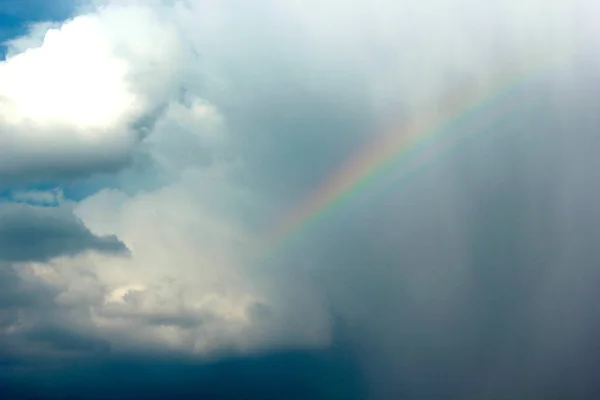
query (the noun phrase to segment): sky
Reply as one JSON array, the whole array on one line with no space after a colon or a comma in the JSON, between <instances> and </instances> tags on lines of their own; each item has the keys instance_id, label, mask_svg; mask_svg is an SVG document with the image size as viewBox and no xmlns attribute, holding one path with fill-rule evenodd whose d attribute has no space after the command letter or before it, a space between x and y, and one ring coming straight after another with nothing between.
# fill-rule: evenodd
<instances>
[{"instance_id":1,"label":"sky","mask_svg":"<svg viewBox=\"0 0 600 400\"><path fill-rule=\"evenodd\" d=\"M439 0L305 1L239 0L1 0L0 5L0 331L0 397L19 399L515 399L592 399L598 396L600 318L597 289L600 279L600 159L596 153L600 146L600 6L590 0Z\"/></svg>"}]
</instances>

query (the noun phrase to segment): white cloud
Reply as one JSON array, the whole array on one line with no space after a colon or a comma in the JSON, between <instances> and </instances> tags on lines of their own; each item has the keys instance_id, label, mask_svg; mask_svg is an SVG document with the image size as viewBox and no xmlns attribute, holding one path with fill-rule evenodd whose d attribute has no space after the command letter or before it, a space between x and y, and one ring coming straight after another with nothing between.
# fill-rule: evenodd
<instances>
[{"instance_id":1,"label":"white cloud","mask_svg":"<svg viewBox=\"0 0 600 400\"><path fill-rule=\"evenodd\" d=\"M119 119L127 116L127 112L140 113L135 108L136 99L125 87L127 64L112 55L112 50L98 18L82 16L64 24L60 29L51 29L47 31L42 45L36 49L30 49L7 60L0 67L0 87L4 100L3 105L5 122L13 126L27 122L43 125L52 124L72 125L80 130L81 134L93 134L120 123Z\"/></svg>"},{"instance_id":2,"label":"white cloud","mask_svg":"<svg viewBox=\"0 0 600 400\"><path fill-rule=\"evenodd\" d=\"M309 295L310 289L299 279L294 279L285 272L279 278L254 259L255 238L234 218L226 215L191 183L198 182L214 190L221 190L218 185L211 185L211 172L190 171L178 182L150 193L128 196L116 190L103 191L85 200L75 210L93 233L111 232L119 237L132 253L126 258L100 256L93 254L57 259L46 265L38 265L32 270L35 276L61 291L55 301L65 309L90 310L81 316L103 338L110 341L115 350L152 347L210 356L219 351L234 349L242 353L283 346L326 346L330 339L329 315L317 298ZM230 192L228 201L237 201L241 206L247 200L242 196L232 197Z\"/></svg>"},{"instance_id":3,"label":"white cloud","mask_svg":"<svg viewBox=\"0 0 600 400\"><path fill-rule=\"evenodd\" d=\"M174 91L180 44L173 27L167 26L147 7L105 7L91 14L78 16L57 27L39 26L32 31L31 38L13 41L10 45L7 59L0 63L0 175L17 175L21 173L48 174L55 170L59 173L84 174L97 169L111 169L125 161L133 146L138 142L140 133L132 129L132 124L156 110ZM36 41L44 30L42 42Z\"/></svg>"}]
</instances>

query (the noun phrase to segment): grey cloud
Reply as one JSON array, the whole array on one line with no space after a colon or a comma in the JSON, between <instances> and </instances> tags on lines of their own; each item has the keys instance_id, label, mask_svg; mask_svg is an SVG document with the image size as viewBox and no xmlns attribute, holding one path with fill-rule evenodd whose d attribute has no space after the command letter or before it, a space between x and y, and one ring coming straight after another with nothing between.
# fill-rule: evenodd
<instances>
[{"instance_id":1,"label":"grey cloud","mask_svg":"<svg viewBox=\"0 0 600 400\"><path fill-rule=\"evenodd\" d=\"M77 324L81 325L81 321L74 323L67 314L62 312L54 300L61 293L57 288L41 281L26 279L14 268L9 264L0 262L0 358L6 360L8 364L35 363L41 360L51 358L57 359L63 357L69 353L89 353L101 351L105 351L106 347L98 347L98 341L88 334L83 332Z\"/></svg>"},{"instance_id":2,"label":"grey cloud","mask_svg":"<svg viewBox=\"0 0 600 400\"><path fill-rule=\"evenodd\" d=\"M44 303L57 294L57 291L38 283L23 281L14 270L4 263L0 263L0 308L3 314L2 321L3 325L10 325L15 321L11 321L17 316L17 310L21 308L38 307L44 308Z\"/></svg>"},{"instance_id":3,"label":"grey cloud","mask_svg":"<svg viewBox=\"0 0 600 400\"><path fill-rule=\"evenodd\" d=\"M93 353L97 354L110 352L110 344L105 340L96 339L73 329L68 329L64 327L47 324L47 325L36 327L22 334L23 339L31 343L43 343L60 352L78 352Z\"/></svg>"},{"instance_id":4,"label":"grey cloud","mask_svg":"<svg viewBox=\"0 0 600 400\"><path fill-rule=\"evenodd\" d=\"M88 178L96 174L105 173L116 173L131 164L131 155L126 152L114 152L110 155L102 156L94 152L85 152L76 156L67 151L61 154L47 156L47 152L42 148L37 152L24 152L7 150L0 165L0 183L7 185L25 182L65 181Z\"/></svg>"},{"instance_id":5,"label":"grey cloud","mask_svg":"<svg viewBox=\"0 0 600 400\"><path fill-rule=\"evenodd\" d=\"M185 82L189 91L207 100L221 112L227 125L234 159L241 161L240 168L237 172L237 185L250 186L252 190L278 198L278 202L285 203L292 201L319 184L326 174L339 165L362 145L377 127L369 98L368 82L361 70L343 55L334 52L328 54L309 37L291 28L300 24L298 15L277 12L264 4L257 4L241 13L238 8L246 6L236 3L235 9L229 4L205 10L193 2L189 16L202 20L212 13L225 15L223 22L215 31L199 29L192 25L183 25L183 29L193 42L201 56L196 62L203 67L202 72L191 76ZM227 46L220 45L219 37L227 37Z\"/></svg>"},{"instance_id":6,"label":"grey cloud","mask_svg":"<svg viewBox=\"0 0 600 400\"><path fill-rule=\"evenodd\" d=\"M90 145L80 138L71 137L66 140L60 138L62 132L52 127L46 127L44 135L57 137L52 146L52 151L43 143L29 143L25 146L9 142L2 144L2 157L0 161L0 184L7 185L42 182L57 182L66 183L74 181L84 181L90 178L102 175L116 175L120 172L127 171L132 168L138 168L140 153L142 157L147 153L140 152L140 143L154 128L156 122L164 112L166 102L156 107L134 121L128 126L121 127L123 137L103 141Z\"/></svg>"},{"instance_id":7,"label":"grey cloud","mask_svg":"<svg viewBox=\"0 0 600 400\"><path fill-rule=\"evenodd\" d=\"M145 319L149 325L170 326L174 326L184 328L192 328L196 327L202 323L202 319L192 315L153 315Z\"/></svg>"},{"instance_id":8,"label":"grey cloud","mask_svg":"<svg viewBox=\"0 0 600 400\"><path fill-rule=\"evenodd\" d=\"M599 185L596 172L600 166L595 153L600 138L594 133L600 121L589 99L595 89L589 74L568 85L578 97L555 96L565 88L548 91L547 81L528 88L536 94L533 102L451 153L441 157L412 180L403 179L406 170L396 169L397 180L369 190L380 190L379 195L340 210L338 216L322 223L323 232L296 251L320 250L322 269L315 271L323 290L350 325L349 331L361 353L375 398L428 398L473 399L486 397L537 398L591 398L597 387L589 370L600 361L594 338L600 328L594 293L600 276L597 268L598 250L595 243L600 235Z\"/></svg>"},{"instance_id":9,"label":"grey cloud","mask_svg":"<svg viewBox=\"0 0 600 400\"><path fill-rule=\"evenodd\" d=\"M210 320L212 316L183 311L179 312L163 312L154 310L145 312L141 312L132 307L128 309L127 306L123 307L108 306L102 310L101 315L110 318L121 318L145 326L165 326L186 329L191 329L199 327L205 320ZM132 293L124 296L125 303L131 301Z\"/></svg>"},{"instance_id":10,"label":"grey cloud","mask_svg":"<svg viewBox=\"0 0 600 400\"><path fill-rule=\"evenodd\" d=\"M116 254L123 254L127 252L126 246L114 236L98 236L89 231L84 224L69 211L63 208L47 207L39 207L23 204L5 203L0 206L0 260L7 262L47 261L52 258L67 255L74 255L86 251L95 251Z\"/></svg>"}]
</instances>

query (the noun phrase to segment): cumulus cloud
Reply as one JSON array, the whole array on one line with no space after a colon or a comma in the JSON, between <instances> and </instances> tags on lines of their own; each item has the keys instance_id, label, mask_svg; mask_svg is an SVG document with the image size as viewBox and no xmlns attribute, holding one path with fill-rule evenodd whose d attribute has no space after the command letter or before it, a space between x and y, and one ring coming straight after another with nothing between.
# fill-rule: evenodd
<instances>
[{"instance_id":1,"label":"cumulus cloud","mask_svg":"<svg viewBox=\"0 0 600 400\"><path fill-rule=\"evenodd\" d=\"M219 183L219 174L188 171L180 181L152 193L130 197L118 191L105 191L87 199L78 206L77 213L96 233L114 232L131 250L133 256L126 265L121 261L112 265L108 263L93 269L107 292L95 318L98 325L122 330L136 340L150 334L153 340L175 348L206 355L229 348L244 352L264 348L291 345L321 346L329 342L329 322L326 311L318 301L306 298L308 288L290 289L287 277L271 280L275 277L252 263L256 241L233 211L238 208L253 209L253 198L242 191ZM203 199L202 207L197 206L197 199ZM195 182L200 182L207 188L197 187ZM75 288L80 282L73 280L72 284ZM222 204L224 197L231 205Z\"/></svg>"},{"instance_id":2,"label":"cumulus cloud","mask_svg":"<svg viewBox=\"0 0 600 400\"><path fill-rule=\"evenodd\" d=\"M35 178L53 178L57 175L84 175L97 171L118 169L127 161L133 148L143 134L139 122L158 110L175 84L173 76L177 58L179 45L171 27L162 22L151 10L144 8L105 7L92 14L79 15L58 26L39 25L33 28L31 37L10 41L6 59L0 63L0 94L2 113L0 129L0 176L29 175Z\"/></svg>"},{"instance_id":3,"label":"cumulus cloud","mask_svg":"<svg viewBox=\"0 0 600 400\"><path fill-rule=\"evenodd\" d=\"M91 253L120 258L127 255L128 251L124 244L113 235L97 236L91 233L66 205L44 207L21 203L2 203L0 207L0 320L0 356L7 359L14 357L18 360L30 357L36 358L57 355L66 352L88 352L97 349L100 343L103 350L107 346L81 330L81 317L65 325L69 313L57 307L56 296L60 296L61 288L52 284L52 273L45 265L61 258ZM38 279L41 275L46 279Z\"/></svg>"}]
</instances>

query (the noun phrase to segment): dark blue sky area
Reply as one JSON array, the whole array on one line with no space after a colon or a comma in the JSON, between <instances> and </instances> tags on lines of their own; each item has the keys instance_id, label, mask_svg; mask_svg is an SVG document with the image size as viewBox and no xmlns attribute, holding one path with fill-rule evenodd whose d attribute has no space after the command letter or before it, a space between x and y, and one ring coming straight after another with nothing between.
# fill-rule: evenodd
<instances>
[{"instance_id":1,"label":"dark blue sky area","mask_svg":"<svg viewBox=\"0 0 600 400\"><path fill-rule=\"evenodd\" d=\"M35 22L52 21L60 21L69 17L77 0L0 0L0 43L15 37L23 35L27 32L27 25ZM3 45L0 48L0 56L4 57L6 49Z\"/></svg>"}]
</instances>

